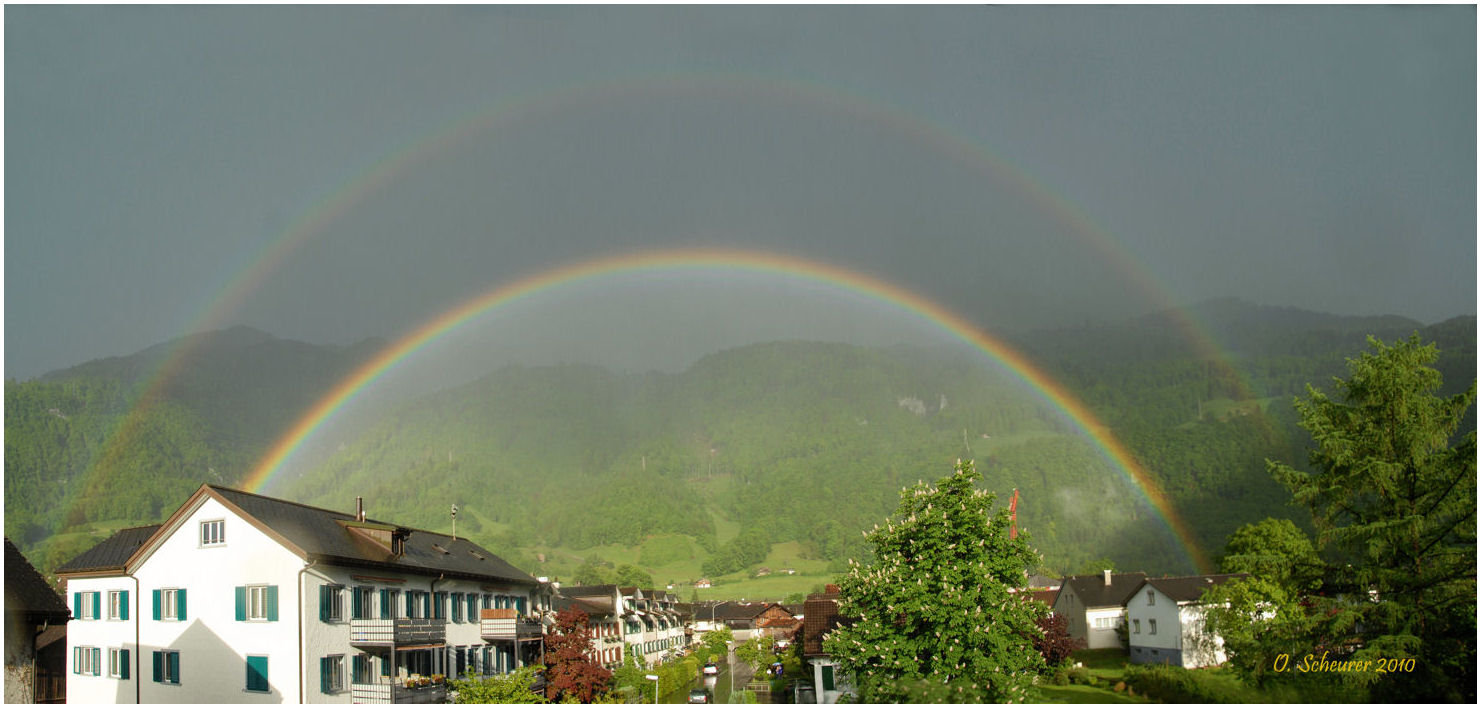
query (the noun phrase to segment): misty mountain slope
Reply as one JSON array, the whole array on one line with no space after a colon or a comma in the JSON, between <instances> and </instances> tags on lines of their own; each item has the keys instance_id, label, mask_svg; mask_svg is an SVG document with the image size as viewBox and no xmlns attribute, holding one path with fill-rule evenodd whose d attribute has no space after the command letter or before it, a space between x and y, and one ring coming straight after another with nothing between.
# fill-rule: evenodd
<instances>
[{"instance_id":1,"label":"misty mountain slope","mask_svg":"<svg viewBox=\"0 0 1481 708\"><path fill-rule=\"evenodd\" d=\"M34 381L5 381L5 444L6 533L33 554L59 532L157 521L203 482L236 484L266 447L292 423L298 412L312 403L379 346L372 340L353 347L323 347L281 339L242 326L164 343L130 356L101 359L51 373ZM192 346L193 356L159 386L150 405L139 406L140 395L169 355L182 345ZM66 555L67 548L43 549L50 556ZM67 540L74 546L91 543L85 537Z\"/></svg>"},{"instance_id":2,"label":"misty mountain slope","mask_svg":"<svg viewBox=\"0 0 1481 708\"><path fill-rule=\"evenodd\" d=\"M1122 566L1176 572L1186 563L1138 493L1076 426L975 352L778 341L717 352L679 374L620 375L592 366L511 366L464 386L376 408L310 442L322 456L300 479L285 479L272 493L346 509L359 494L385 515L430 528L445 528L449 503L468 506L458 529L520 559L533 548L639 543L652 533L686 534L702 554L721 554L738 526L764 528L773 541L797 541L805 553L835 561L862 552L859 532L887 516L902 485L939 477L957 457L973 456L1002 503L1014 487L1022 491L1020 522L1057 568L1071 569L1105 556ZM6 532L42 565L66 559L113 526L156 522L202 481L237 484L262 452L312 403L378 349L376 341L350 347L319 347L240 328L206 335L153 407L117 435L146 377L180 341L6 385ZM1384 340L1409 336L1412 323L1283 312L1242 303L1224 303L1229 323L1208 319L1210 329L1258 331L1229 371L1201 359L1165 325L1134 319L1118 326L1017 334L1012 343L1090 407L1164 490L1206 551L1215 552L1234 527L1272 515L1304 519L1265 471L1264 459L1304 462L1309 442L1289 403L1309 382L1324 389L1364 347L1364 326L1393 325ZM1446 393L1462 390L1475 379L1475 316L1463 316L1418 329L1422 339L1439 343Z\"/></svg>"},{"instance_id":3,"label":"misty mountain slope","mask_svg":"<svg viewBox=\"0 0 1481 708\"><path fill-rule=\"evenodd\" d=\"M840 344L781 342L743 347L708 356L680 375L621 376L588 367L509 367L478 382L402 407L284 491L311 503L343 506L347 494L363 495L378 513L441 529L453 502L498 522L506 544L577 549L607 543L638 544L651 533L688 533L710 552L718 546L711 513L765 531L770 542L803 541L818 555L862 553L857 533L890 513L903 485L939 477L957 458L976 455L1003 503L1014 487L1024 490L1023 525L1041 528L1046 551L1082 560L1117 552L1114 528L1149 538L1160 534L1141 499L1087 440L1033 393L972 357L940 352L871 349ZM1175 566L1179 561L1172 549L1150 546L1118 553L1134 560Z\"/></svg>"}]
</instances>

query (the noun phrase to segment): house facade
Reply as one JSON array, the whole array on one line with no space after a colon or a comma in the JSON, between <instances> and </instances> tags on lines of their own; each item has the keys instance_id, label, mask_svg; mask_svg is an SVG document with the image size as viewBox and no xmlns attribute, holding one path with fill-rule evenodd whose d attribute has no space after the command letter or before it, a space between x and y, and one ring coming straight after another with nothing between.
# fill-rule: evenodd
<instances>
[{"instance_id":1,"label":"house facade","mask_svg":"<svg viewBox=\"0 0 1481 708\"><path fill-rule=\"evenodd\" d=\"M840 624L838 605L840 591L837 585L827 584L824 593L809 594L804 602L802 636L802 655L812 674L812 692L800 691L795 702L808 702L820 704L838 703L842 696L854 693L850 677L841 672L839 663L831 657L823 647L823 642L829 632Z\"/></svg>"},{"instance_id":2,"label":"house facade","mask_svg":"<svg viewBox=\"0 0 1481 708\"><path fill-rule=\"evenodd\" d=\"M1205 608L1200 599L1206 590L1248 574L1229 574L1147 579L1134 593L1127 606L1129 652L1132 663L1163 663L1191 668L1221 665L1226 659L1221 636L1207 634L1204 627Z\"/></svg>"},{"instance_id":3,"label":"house facade","mask_svg":"<svg viewBox=\"0 0 1481 708\"><path fill-rule=\"evenodd\" d=\"M1121 648L1122 642L1116 630L1125 626L1127 601L1146 579L1145 574L1140 572L1115 574L1107 570L1099 574L1066 577L1053 601L1052 611L1066 618L1068 635L1085 641L1088 649Z\"/></svg>"},{"instance_id":4,"label":"house facade","mask_svg":"<svg viewBox=\"0 0 1481 708\"><path fill-rule=\"evenodd\" d=\"M124 530L57 570L66 583L75 618L70 625L68 691L72 701L107 703L268 703L441 702L447 693L439 677L504 673L538 658L550 594L533 578L467 540L330 511L205 484L162 525Z\"/></svg>"},{"instance_id":5,"label":"house facade","mask_svg":"<svg viewBox=\"0 0 1481 708\"><path fill-rule=\"evenodd\" d=\"M10 540L5 538L5 634L4 638L5 660L4 699L6 703L65 702L65 631L70 615L68 606Z\"/></svg>"}]
</instances>

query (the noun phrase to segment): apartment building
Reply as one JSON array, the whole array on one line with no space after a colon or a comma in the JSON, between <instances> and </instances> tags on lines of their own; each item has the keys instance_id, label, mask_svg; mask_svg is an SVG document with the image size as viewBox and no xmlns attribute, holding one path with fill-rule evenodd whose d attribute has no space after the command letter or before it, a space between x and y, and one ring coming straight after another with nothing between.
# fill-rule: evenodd
<instances>
[{"instance_id":1,"label":"apartment building","mask_svg":"<svg viewBox=\"0 0 1481 708\"><path fill-rule=\"evenodd\" d=\"M360 508L352 515L212 485L203 485L163 524L121 530L59 569L74 613L68 632L68 696L70 701L106 703L259 703L444 702L443 677L503 673L539 658L544 618L552 600L551 588L466 539L367 519Z\"/></svg>"}]
</instances>

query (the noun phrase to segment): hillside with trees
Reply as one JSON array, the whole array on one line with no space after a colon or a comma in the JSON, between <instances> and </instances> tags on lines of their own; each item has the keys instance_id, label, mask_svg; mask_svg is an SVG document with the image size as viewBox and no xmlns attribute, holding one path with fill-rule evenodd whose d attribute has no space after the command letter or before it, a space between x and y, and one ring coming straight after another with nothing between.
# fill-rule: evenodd
<instances>
[{"instance_id":1,"label":"hillside with trees","mask_svg":"<svg viewBox=\"0 0 1481 708\"><path fill-rule=\"evenodd\" d=\"M507 366L471 383L379 408L375 418L315 443L322 460L269 492L330 508L346 508L363 495L373 515L449 531L448 505L459 505L458 529L537 574L570 574L599 546L643 549L615 560L652 568L660 556L700 572L746 574L781 547L834 572L868 552L859 531L885 519L900 488L938 476L958 459L976 459L983 485L1003 499L1020 489L1019 519L1052 570L1072 571L1103 562L1160 573L1192 569L1152 509L1082 430L1035 392L973 350L944 348L868 348L841 344L778 341L708 355L680 374L618 374L590 365ZM193 357L143 406L139 394L179 342L6 385L6 531L44 568L53 567L113 527L158 521L201 482L238 484L265 449L313 402L380 346L320 347L239 328L199 336ZM1393 340L1415 332L1438 343L1445 383L1474 379L1475 317L1461 317L1427 327L1401 318L1347 318L1217 300L1192 311L1226 353L1225 362L1204 359L1169 312L1111 326L1019 333L1006 338L1093 409L1166 491L1204 549L1218 548L1238 526L1267 517L1304 519L1263 467L1265 459L1299 459L1310 438L1298 426L1291 398L1338 375L1369 333Z\"/></svg>"}]
</instances>

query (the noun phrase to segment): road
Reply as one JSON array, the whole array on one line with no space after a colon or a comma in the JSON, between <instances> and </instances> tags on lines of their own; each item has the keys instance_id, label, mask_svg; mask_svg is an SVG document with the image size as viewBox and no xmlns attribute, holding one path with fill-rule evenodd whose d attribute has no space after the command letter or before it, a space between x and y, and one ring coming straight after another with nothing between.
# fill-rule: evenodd
<instances>
[{"instance_id":1,"label":"road","mask_svg":"<svg viewBox=\"0 0 1481 708\"><path fill-rule=\"evenodd\" d=\"M710 692L715 703L728 703L731 696L731 672L733 666L735 671L734 682L735 689L738 693L750 679L755 670L736 659L732 649L726 661L719 664L720 673L715 676L696 676L692 681L677 691L667 692L659 700L663 703L686 703L689 691L695 688L704 688Z\"/></svg>"}]
</instances>

